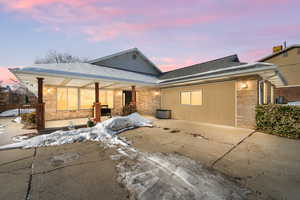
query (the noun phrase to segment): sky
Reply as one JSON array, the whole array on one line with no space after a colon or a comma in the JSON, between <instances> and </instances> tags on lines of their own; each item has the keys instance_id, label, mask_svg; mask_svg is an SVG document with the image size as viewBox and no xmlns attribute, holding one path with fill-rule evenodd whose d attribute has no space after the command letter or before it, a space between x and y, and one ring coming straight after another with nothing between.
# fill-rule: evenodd
<instances>
[{"instance_id":1,"label":"sky","mask_svg":"<svg viewBox=\"0 0 300 200\"><path fill-rule=\"evenodd\" d=\"M234 54L238 54L242 62L253 62L271 53L273 46L282 44L285 40L290 45L300 43L300 16L299 12L300 0L142 0L9 0L0 0L0 80L9 83L11 78L15 78L6 69L32 64L36 58L41 58L50 50L69 53L77 56L94 59L134 47L138 48L163 71L166 71Z\"/></svg>"}]
</instances>

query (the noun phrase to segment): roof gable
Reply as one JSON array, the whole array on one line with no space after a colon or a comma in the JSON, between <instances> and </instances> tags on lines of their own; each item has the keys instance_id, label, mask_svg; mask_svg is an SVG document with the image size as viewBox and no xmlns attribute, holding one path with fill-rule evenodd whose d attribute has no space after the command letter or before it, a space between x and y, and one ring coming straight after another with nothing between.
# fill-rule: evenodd
<instances>
[{"instance_id":1,"label":"roof gable","mask_svg":"<svg viewBox=\"0 0 300 200\"><path fill-rule=\"evenodd\" d=\"M185 76L194 75L192 74L202 73L210 71L217 70L240 65L245 64L240 62L238 56L236 55L232 55L225 57L206 62L197 64L190 66L166 72L162 74L159 78L164 80L166 79L170 79Z\"/></svg>"},{"instance_id":2,"label":"roof gable","mask_svg":"<svg viewBox=\"0 0 300 200\"><path fill-rule=\"evenodd\" d=\"M108 67L119 69L140 73L152 75L156 76L161 74L162 73L159 68L158 68L145 56L136 48L132 49L131 49L114 54L100 58L93 60L89 61L90 65L91 64Z\"/></svg>"}]
</instances>

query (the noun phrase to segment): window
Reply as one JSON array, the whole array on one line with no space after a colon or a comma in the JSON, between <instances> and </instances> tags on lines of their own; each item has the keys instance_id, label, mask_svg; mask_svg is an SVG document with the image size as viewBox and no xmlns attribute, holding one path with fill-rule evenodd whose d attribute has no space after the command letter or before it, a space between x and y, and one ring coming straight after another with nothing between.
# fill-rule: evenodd
<instances>
[{"instance_id":1,"label":"window","mask_svg":"<svg viewBox=\"0 0 300 200\"><path fill-rule=\"evenodd\" d=\"M100 101L101 105L108 105L109 108L113 108L113 95L114 95L113 91L107 90L100 90Z\"/></svg>"},{"instance_id":2,"label":"window","mask_svg":"<svg viewBox=\"0 0 300 200\"><path fill-rule=\"evenodd\" d=\"M90 109L92 108L95 101L95 90L93 89L80 89L80 109ZM102 105L108 105L109 108L113 108L113 95L114 95L113 91L107 90L100 90L99 93L99 101L101 104Z\"/></svg>"},{"instance_id":3,"label":"window","mask_svg":"<svg viewBox=\"0 0 300 200\"><path fill-rule=\"evenodd\" d=\"M181 92L181 104L191 104L190 99L191 92Z\"/></svg>"},{"instance_id":4,"label":"window","mask_svg":"<svg viewBox=\"0 0 300 200\"><path fill-rule=\"evenodd\" d=\"M181 92L181 104L190 105L202 105L202 90L196 90L198 91L193 91Z\"/></svg>"},{"instance_id":5,"label":"window","mask_svg":"<svg viewBox=\"0 0 300 200\"><path fill-rule=\"evenodd\" d=\"M95 101L95 90L89 89L80 89L80 109L92 109L93 105Z\"/></svg>"},{"instance_id":6,"label":"window","mask_svg":"<svg viewBox=\"0 0 300 200\"><path fill-rule=\"evenodd\" d=\"M57 88L57 110L77 110L78 108L78 89L76 88Z\"/></svg>"}]
</instances>

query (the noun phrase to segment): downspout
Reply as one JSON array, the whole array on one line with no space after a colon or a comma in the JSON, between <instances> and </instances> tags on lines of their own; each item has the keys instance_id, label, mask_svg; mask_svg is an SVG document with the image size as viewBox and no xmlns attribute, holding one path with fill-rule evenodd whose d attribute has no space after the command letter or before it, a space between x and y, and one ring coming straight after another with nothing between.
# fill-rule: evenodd
<instances>
[{"instance_id":1,"label":"downspout","mask_svg":"<svg viewBox=\"0 0 300 200\"><path fill-rule=\"evenodd\" d=\"M261 80L258 82L259 86L259 94L258 92L259 96L258 94L259 98L258 96L259 100L259 105L263 104L262 100L263 102L262 97L262 91L261 90L262 84L264 81L265 80Z\"/></svg>"}]
</instances>

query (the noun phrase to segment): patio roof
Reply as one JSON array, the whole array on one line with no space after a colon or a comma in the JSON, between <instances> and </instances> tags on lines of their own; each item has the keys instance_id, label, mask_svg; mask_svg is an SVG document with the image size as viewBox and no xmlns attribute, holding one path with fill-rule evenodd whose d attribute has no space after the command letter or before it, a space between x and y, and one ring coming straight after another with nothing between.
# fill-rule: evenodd
<instances>
[{"instance_id":1,"label":"patio roof","mask_svg":"<svg viewBox=\"0 0 300 200\"><path fill-rule=\"evenodd\" d=\"M54 86L78 87L87 88L93 88L95 82L99 82L100 89L107 89L128 88L133 85L136 85L137 88L142 87L152 87L157 85L158 79L154 76L131 72L125 70L115 69L107 67L102 66L98 66L86 63L61 63L59 64L39 64L28 66L21 68L14 68L9 70L17 77L17 79L21 82L27 86L32 92L36 93L37 88L37 84L36 77L44 78L44 84Z\"/></svg>"},{"instance_id":2,"label":"patio roof","mask_svg":"<svg viewBox=\"0 0 300 200\"><path fill-rule=\"evenodd\" d=\"M188 74L181 73L174 77L166 77L163 79L154 76L118 69L102 66L93 65L88 63L62 63L58 64L40 64L19 68L9 69L17 78L21 82L26 85L28 89L36 94L37 88L37 83L36 78L44 78L44 85L49 86L93 88L95 81L99 83L101 89L128 89L134 84L137 88L146 87L164 87L172 85L210 81L252 75L257 75L261 77L265 80L268 80L277 87L286 86L286 82L277 66L269 63L259 63L241 64L237 66L232 66L213 70L208 69Z\"/></svg>"}]
</instances>

